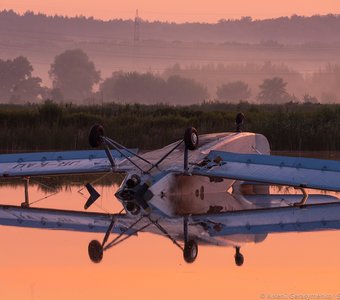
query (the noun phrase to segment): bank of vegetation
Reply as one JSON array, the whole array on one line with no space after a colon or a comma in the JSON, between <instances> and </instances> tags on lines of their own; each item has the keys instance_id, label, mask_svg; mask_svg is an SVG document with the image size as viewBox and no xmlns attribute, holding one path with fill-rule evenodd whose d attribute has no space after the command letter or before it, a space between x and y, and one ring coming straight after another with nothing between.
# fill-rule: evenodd
<instances>
[{"instance_id":1,"label":"bank of vegetation","mask_svg":"<svg viewBox=\"0 0 340 300\"><path fill-rule=\"evenodd\" d=\"M289 103L282 105L258 105L246 103L232 104L215 102L189 106L148 105L134 104L109 104L89 106L78 106L70 104L56 104L51 101L46 101L42 104L20 105L0 105L0 153L7 153L25 151L88 149L88 133L91 126L95 123L100 123L105 126L107 135L127 146L147 150L161 147L182 137L185 127L194 126L202 133L233 131L235 127L235 115L241 111L246 115L244 130L261 133L267 137L273 150L326 151L335 151L340 150L340 105L323 105L310 103L300 104Z\"/></svg>"}]
</instances>

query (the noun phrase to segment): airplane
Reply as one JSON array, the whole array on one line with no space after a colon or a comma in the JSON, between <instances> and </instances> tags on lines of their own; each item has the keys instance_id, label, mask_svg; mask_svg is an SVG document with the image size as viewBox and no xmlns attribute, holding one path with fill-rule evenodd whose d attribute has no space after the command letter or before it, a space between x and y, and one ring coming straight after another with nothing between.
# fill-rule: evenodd
<instances>
[{"instance_id":1,"label":"airplane","mask_svg":"<svg viewBox=\"0 0 340 300\"><path fill-rule=\"evenodd\" d=\"M234 259L237 266L242 266L245 261L240 247L247 243L262 243L270 233L303 232L340 229L340 200L334 196L323 194L309 194L309 189L340 192L340 161L270 155L270 147L267 138L260 134L242 131L244 116L241 112L236 117L236 131L199 135L195 128L189 127L185 130L183 138L160 149L139 154L135 149L128 149L114 140L106 136L102 125L94 124L89 133L89 143L94 149L102 146L103 150L95 150L4 154L0 155L0 175L3 179L10 178L22 178L25 182L25 201L20 205L0 205L0 225L59 230L69 230L83 232L104 233L102 241L92 240L87 247L90 260L95 263L101 262L106 251L138 233L147 232L164 236L181 250L185 263L193 263L198 255L198 245L230 246L235 249ZM88 208L96 202L100 195L90 183L85 184L90 196L84 205L84 211L77 211L32 207L28 195L29 178L36 176L48 176L109 173L125 173L125 177L114 196L123 205L123 211L114 214L86 212ZM302 194L271 194L270 186L292 187L299 190ZM114 238L109 242L111 234L115 234Z\"/></svg>"}]
</instances>

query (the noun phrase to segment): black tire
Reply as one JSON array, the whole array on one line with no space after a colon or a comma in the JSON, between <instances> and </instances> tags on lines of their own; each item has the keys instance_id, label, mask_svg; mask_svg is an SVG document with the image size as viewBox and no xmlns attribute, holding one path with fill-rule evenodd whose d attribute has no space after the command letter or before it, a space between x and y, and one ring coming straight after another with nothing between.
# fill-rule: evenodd
<instances>
[{"instance_id":1,"label":"black tire","mask_svg":"<svg viewBox=\"0 0 340 300\"><path fill-rule=\"evenodd\" d=\"M92 127L89 134L89 143L91 147L96 148L100 146L102 142L102 139L101 139L104 134L104 129L102 125L96 124L92 126Z\"/></svg>"},{"instance_id":2,"label":"black tire","mask_svg":"<svg viewBox=\"0 0 340 300\"><path fill-rule=\"evenodd\" d=\"M245 117L243 113L238 113L236 116L235 123L238 124L243 124Z\"/></svg>"},{"instance_id":3,"label":"black tire","mask_svg":"<svg viewBox=\"0 0 340 300\"><path fill-rule=\"evenodd\" d=\"M238 113L235 120L236 126L236 132L241 132L242 130L242 125L243 127L245 117L243 113Z\"/></svg>"},{"instance_id":4,"label":"black tire","mask_svg":"<svg viewBox=\"0 0 340 300\"><path fill-rule=\"evenodd\" d=\"M185 244L183 252L183 256L186 263L192 263L196 260L198 253L198 247L197 243L193 240L190 240L186 243Z\"/></svg>"},{"instance_id":5,"label":"black tire","mask_svg":"<svg viewBox=\"0 0 340 300\"><path fill-rule=\"evenodd\" d=\"M193 150L197 149L199 141L198 134L197 130L193 127L190 127L185 130L184 139L185 145L189 150Z\"/></svg>"},{"instance_id":6,"label":"black tire","mask_svg":"<svg viewBox=\"0 0 340 300\"><path fill-rule=\"evenodd\" d=\"M235 264L238 266L242 266L244 262L244 258L242 254L241 253L237 253L235 256Z\"/></svg>"},{"instance_id":7,"label":"black tire","mask_svg":"<svg viewBox=\"0 0 340 300\"><path fill-rule=\"evenodd\" d=\"M137 215L139 214L141 209L140 208L138 205L133 202L129 201L131 202L127 202L125 207L128 212L133 215Z\"/></svg>"},{"instance_id":8,"label":"black tire","mask_svg":"<svg viewBox=\"0 0 340 300\"><path fill-rule=\"evenodd\" d=\"M90 258L92 262L97 263L101 262L101 261L103 257L103 248L100 242L96 240L93 240L89 243L88 248L88 253Z\"/></svg>"}]
</instances>

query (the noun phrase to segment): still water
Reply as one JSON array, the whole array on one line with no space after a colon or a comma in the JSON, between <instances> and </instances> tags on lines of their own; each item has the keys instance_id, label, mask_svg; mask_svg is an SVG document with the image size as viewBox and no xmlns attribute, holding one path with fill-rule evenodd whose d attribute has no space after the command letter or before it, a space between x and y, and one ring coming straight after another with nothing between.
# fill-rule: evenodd
<instances>
[{"instance_id":1,"label":"still water","mask_svg":"<svg viewBox=\"0 0 340 300\"><path fill-rule=\"evenodd\" d=\"M106 252L102 263L98 265L91 263L87 256L87 244L92 239L102 239L102 234L83 233L4 227L0 227L1 242L0 271L0 299L150 299L182 299L186 298L205 299L312 299L340 299L340 286L339 282L340 266L340 232L332 231L312 233L271 234L263 243L246 245L242 249L245 259L244 267L235 267L234 262L234 250L230 248L200 247L198 258L193 265L184 264L181 251L165 238L148 234L142 234L129 240ZM82 190L82 184L86 181L95 181L95 178L72 177L67 186L63 183L36 179L30 185L30 202L38 201L34 206L82 210L87 194L86 190ZM121 207L113 195L121 178L114 178L113 182L108 181L102 182L96 187L102 196L92 211L118 212ZM20 204L24 198L23 184L18 185L4 182L0 185L0 199L3 204ZM57 190L49 188L58 186Z\"/></svg>"}]
</instances>

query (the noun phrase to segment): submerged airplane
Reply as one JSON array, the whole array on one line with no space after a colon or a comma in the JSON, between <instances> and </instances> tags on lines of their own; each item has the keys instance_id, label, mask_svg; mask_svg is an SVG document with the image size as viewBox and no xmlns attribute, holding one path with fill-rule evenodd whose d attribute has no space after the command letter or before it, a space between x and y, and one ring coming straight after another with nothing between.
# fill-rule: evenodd
<instances>
[{"instance_id":1,"label":"submerged airplane","mask_svg":"<svg viewBox=\"0 0 340 300\"><path fill-rule=\"evenodd\" d=\"M92 147L103 147L104 150L28 153L0 155L0 176L4 178L18 177L26 179L25 191L26 195L25 201L20 206L0 205L0 225L104 233L103 241L93 240L89 243L88 252L91 261L98 263L102 260L104 251L141 232L146 232L163 235L169 239L182 251L185 262L192 263L197 259L199 245L231 246L235 248L235 264L241 266L245 260L239 249L244 243L261 242L271 233L290 232L300 232L335 229L340 229L340 200L334 196L315 194L308 194L307 189L315 189L324 191L340 191L340 165L338 161L270 155L269 143L263 135L240 131L244 116L240 114L236 117L237 131L233 132L198 135L197 130L192 127L187 128L182 139L161 149L142 154L121 145L104 134L104 128L97 124L92 127L89 136L89 142ZM28 178L35 176L100 173L108 172L127 174L115 195L124 208L125 213L114 214L85 212L101 196L90 183L86 185L90 196L84 207L84 211L72 211L31 207L28 198ZM270 185L288 186L301 190L301 194L270 194ZM111 233L118 234L109 242Z\"/></svg>"}]
</instances>

